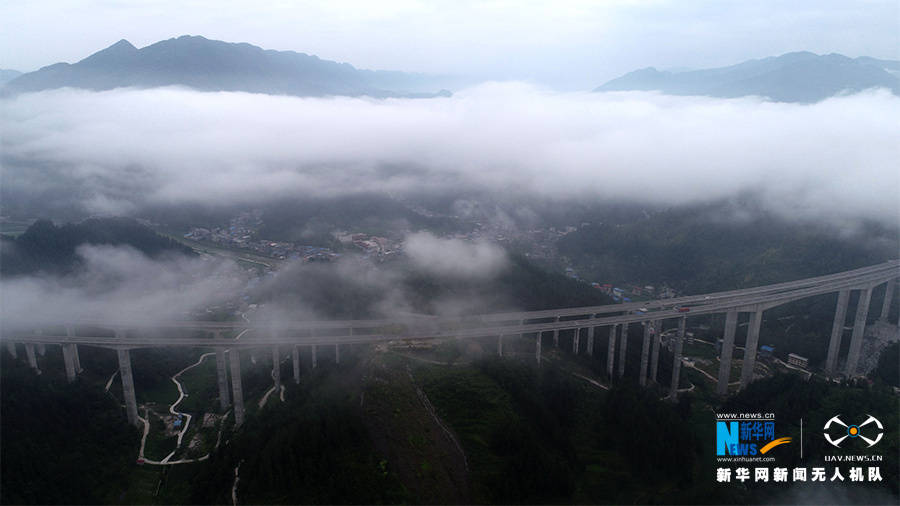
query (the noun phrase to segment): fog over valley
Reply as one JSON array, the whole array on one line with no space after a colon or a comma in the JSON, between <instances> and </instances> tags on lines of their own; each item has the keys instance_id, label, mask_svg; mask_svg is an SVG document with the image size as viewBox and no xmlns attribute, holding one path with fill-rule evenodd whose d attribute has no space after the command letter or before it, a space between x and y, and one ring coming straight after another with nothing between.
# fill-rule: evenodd
<instances>
[{"instance_id":1,"label":"fog over valley","mask_svg":"<svg viewBox=\"0 0 900 506\"><path fill-rule=\"evenodd\" d=\"M71 273L60 275L41 273L4 280L0 294L0 314L6 326L55 325L61 322L150 322L194 319L208 307L222 305L245 294L267 302L267 308L258 317L273 324L301 320L326 320L335 316L391 318L423 311L426 307L416 303L416 291L405 284L408 268L415 274L464 283L478 279L488 284L509 265L503 248L487 242L468 243L457 239L440 239L427 232L408 235L403 245L411 265L376 266L369 262L346 259L330 264L291 262L274 275L261 281L242 271L235 261L207 256L189 258L173 251L153 259L129 246L81 245L76 251L80 266ZM484 302L471 291L464 296L447 296L435 302L431 309L444 316L472 313ZM366 294L359 308L341 313L327 306L334 300L316 300L317 294L336 288ZM10 258L15 252L4 251Z\"/></svg>"},{"instance_id":2,"label":"fog over valley","mask_svg":"<svg viewBox=\"0 0 900 506\"><path fill-rule=\"evenodd\" d=\"M900 151L893 134L900 98L885 91L874 90L806 105L767 102L756 98L723 99L669 96L646 92L556 93L520 83L490 83L459 91L453 97L432 99L298 98L240 93L203 93L177 88L96 92L67 89L26 94L4 99L2 158L4 169L3 199L8 205L44 196L76 202L86 213L133 214L150 205L241 203L250 206L285 197L342 195L362 190L390 194L477 189L563 200L601 200L665 206L714 201L752 191L763 207L787 218L845 221L867 219L897 225L900 177L894 168Z\"/></svg>"},{"instance_id":3,"label":"fog over valley","mask_svg":"<svg viewBox=\"0 0 900 506\"><path fill-rule=\"evenodd\" d=\"M190 318L192 310L221 303L241 289L239 271L232 262L187 259L174 255L169 258L151 259L130 247L94 246L80 246L77 253L84 263L81 269L69 276L46 276L20 277L4 281L0 298L3 308L0 313L6 325L52 325L64 321L146 321Z\"/></svg>"}]
</instances>

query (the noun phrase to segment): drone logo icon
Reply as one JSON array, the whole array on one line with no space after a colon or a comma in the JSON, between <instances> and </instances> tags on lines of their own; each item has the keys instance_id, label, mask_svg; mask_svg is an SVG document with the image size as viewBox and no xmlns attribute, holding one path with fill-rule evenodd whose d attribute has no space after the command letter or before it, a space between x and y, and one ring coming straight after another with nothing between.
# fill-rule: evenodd
<instances>
[{"instance_id":1,"label":"drone logo icon","mask_svg":"<svg viewBox=\"0 0 900 506\"><path fill-rule=\"evenodd\" d=\"M883 437L883 425L878 419L870 415L863 423L856 425L849 425L845 423L840 419L840 414L829 419L824 428L825 432L823 434L828 442L834 446L840 448L840 444L847 438L855 439L858 438L868 443L868 447L871 447L878 443ZM862 427L874 422L879 431L876 437L873 440L861 434ZM827 432L833 424L842 426L846 429L844 435L835 439Z\"/></svg>"}]
</instances>

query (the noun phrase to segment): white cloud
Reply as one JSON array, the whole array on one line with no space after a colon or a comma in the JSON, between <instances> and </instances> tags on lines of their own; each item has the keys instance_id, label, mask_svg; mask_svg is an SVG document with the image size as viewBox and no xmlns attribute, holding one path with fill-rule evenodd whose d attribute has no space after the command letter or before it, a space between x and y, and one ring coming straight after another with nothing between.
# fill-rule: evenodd
<instances>
[{"instance_id":1,"label":"white cloud","mask_svg":"<svg viewBox=\"0 0 900 506\"><path fill-rule=\"evenodd\" d=\"M202 93L176 88L98 92L61 90L22 95L4 100L0 125L5 195L55 187L82 199L95 210L129 212L147 204L212 203L259 203L271 198L352 193L357 191L410 192L458 185L562 199L603 199L673 205L715 200L756 190L763 206L787 216L834 220L874 219L893 224L897 223L900 149L895 141L900 98L879 90L831 99L812 105L773 103L751 98L725 100L700 97L674 97L649 93L571 94L552 93L519 83L490 83L459 92L454 97L427 100L336 98L301 98L240 93Z\"/></svg>"},{"instance_id":2,"label":"white cloud","mask_svg":"<svg viewBox=\"0 0 900 506\"><path fill-rule=\"evenodd\" d=\"M407 236L403 247L405 253L414 265L423 271L441 276L453 277L465 279L488 279L499 273L507 264L507 257L505 251L497 245L486 242L468 242L456 239L439 238L427 232L419 232Z\"/></svg>"},{"instance_id":3,"label":"white cloud","mask_svg":"<svg viewBox=\"0 0 900 506\"><path fill-rule=\"evenodd\" d=\"M0 316L7 326L80 321L142 321L186 319L185 312L221 303L239 292L245 283L242 271L231 261L205 258L186 258L179 255L166 258L152 259L129 247L81 245L77 251L83 267L69 276L43 276L39 275L5 278L0 284Z\"/></svg>"}]
</instances>

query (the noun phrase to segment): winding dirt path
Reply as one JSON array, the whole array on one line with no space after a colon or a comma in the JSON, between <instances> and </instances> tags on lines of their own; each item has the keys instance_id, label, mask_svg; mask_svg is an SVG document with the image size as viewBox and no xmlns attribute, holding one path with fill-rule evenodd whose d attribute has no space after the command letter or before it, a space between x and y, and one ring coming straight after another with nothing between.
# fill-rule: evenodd
<instances>
[{"instance_id":1,"label":"winding dirt path","mask_svg":"<svg viewBox=\"0 0 900 506\"><path fill-rule=\"evenodd\" d=\"M144 455L147 436L149 432L149 409L144 406L144 417L139 417L144 426L140 449L139 450L138 459L145 464L158 465L171 465L204 461L210 457L209 453L196 459L189 459L171 460L182 444L184 435L188 430L192 416L187 413L176 411L176 408L187 395L184 391L182 385L177 378L189 370L201 365L206 358L215 355L215 352L209 352L201 355L197 362L184 368L170 378L179 390L179 398L169 406L169 412L174 415L182 415L185 420L183 428L179 433L175 449L161 461L148 460ZM219 447L221 440L222 427L228 414L227 412L219 423L219 429L215 448ZM235 337L236 341L251 329L245 329ZM117 372L115 372L107 383L106 389L108 390ZM244 312L241 317L249 322Z\"/></svg>"},{"instance_id":2,"label":"winding dirt path","mask_svg":"<svg viewBox=\"0 0 900 506\"><path fill-rule=\"evenodd\" d=\"M571 375L586 381L593 385L605 390L609 390L609 387L593 379L575 372L572 372Z\"/></svg>"},{"instance_id":3,"label":"winding dirt path","mask_svg":"<svg viewBox=\"0 0 900 506\"><path fill-rule=\"evenodd\" d=\"M119 372L117 368L116 370L110 377L108 381L105 386L105 392L109 392L110 389L113 382L115 378L118 374Z\"/></svg>"},{"instance_id":4,"label":"winding dirt path","mask_svg":"<svg viewBox=\"0 0 900 506\"><path fill-rule=\"evenodd\" d=\"M237 498L237 492L239 480L239 468L243 460L234 468L234 480L231 492L232 504L233 506L237 506L238 503Z\"/></svg>"},{"instance_id":5,"label":"winding dirt path","mask_svg":"<svg viewBox=\"0 0 900 506\"><path fill-rule=\"evenodd\" d=\"M179 392L179 397L169 408L169 412L174 415L181 416L184 420L183 426L178 435L175 449L166 457L161 462L167 464L170 460L181 447L184 435L189 428L193 416L185 412L180 412L175 409L187 395L184 391L181 382L178 381L178 377L190 370L201 365L206 358L215 355L215 352L203 353L196 363L186 367L171 377L171 379L176 386Z\"/></svg>"},{"instance_id":6,"label":"winding dirt path","mask_svg":"<svg viewBox=\"0 0 900 506\"><path fill-rule=\"evenodd\" d=\"M717 383L718 379L712 376L708 373L702 369L699 368L692 364L685 364L686 366L698 371L711 380L712 382Z\"/></svg>"}]
</instances>

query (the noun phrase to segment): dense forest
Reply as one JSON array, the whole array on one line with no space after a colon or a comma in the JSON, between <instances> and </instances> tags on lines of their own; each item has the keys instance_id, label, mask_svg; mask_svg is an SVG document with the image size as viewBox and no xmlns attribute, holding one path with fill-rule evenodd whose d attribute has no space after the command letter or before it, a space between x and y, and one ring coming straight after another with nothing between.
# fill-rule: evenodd
<instances>
[{"instance_id":1,"label":"dense forest","mask_svg":"<svg viewBox=\"0 0 900 506\"><path fill-rule=\"evenodd\" d=\"M685 294L693 294L750 287L833 273L879 263L897 257L898 231L875 223L865 224L854 230L839 230L827 225L792 221L760 211L748 211L745 205L718 203L700 207L678 208L652 214L645 219L623 224L599 223L584 227L560 239L558 249L584 277L605 282L660 285L665 284Z\"/></svg>"},{"instance_id":2,"label":"dense forest","mask_svg":"<svg viewBox=\"0 0 900 506\"><path fill-rule=\"evenodd\" d=\"M439 412L459 434L469 459L473 502L491 504L669 502L673 500L665 491L673 489L685 492L693 487L693 470L698 448L688 422L690 411L661 401L655 394L626 382L607 392L551 367L539 370L519 362L490 358L479 361L470 368L446 368L420 367L415 373Z\"/></svg>"},{"instance_id":3,"label":"dense forest","mask_svg":"<svg viewBox=\"0 0 900 506\"><path fill-rule=\"evenodd\" d=\"M882 382L888 386L900 388L900 342L895 342L885 348L882 352L876 368L872 371L871 376L874 380Z\"/></svg>"},{"instance_id":4,"label":"dense forest","mask_svg":"<svg viewBox=\"0 0 900 506\"><path fill-rule=\"evenodd\" d=\"M608 393L550 368L541 371L519 362L488 359L457 367L426 366L381 356L351 372L327 371L305 376L299 388L289 388L290 401L269 408L264 416L253 417L196 475L192 500L197 503L227 502L236 468L240 464L240 499L249 503L330 503L469 502L481 504L603 502L669 502L672 489L687 495L694 485L694 463L699 447L689 426L690 406L664 403L653 394L626 383ZM397 441L386 447L377 442L404 423L403 418L428 417L425 405L414 397L411 405L404 404L404 389L420 387L457 436L465 452L467 484L455 489L441 484L441 473L454 473L446 468L447 453L456 451L432 442L427 420L395 436ZM435 480L435 490L423 491L417 482ZM385 372L387 365L395 370L412 366L408 375ZM394 445L407 447L400 461L388 457L398 452ZM642 437L625 437L619 432L625 426Z\"/></svg>"},{"instance_id":5,"label":"dense forest","mask_svg":"<svg viewBox=\"0 0 900 506\"><path fill-rule=\"evenodd\" d=\"M66 273L78 268L79 259L76 253L77 247L83 244L100 245L127 245L149 256L154 257L167 253L194 254L191 250L168 238L162 237L135 220L127 218L92 218L79 223L70 223L59 226L48 220L36 220L23 234L15 238L0 236L0 262L2 275L7 276L30 274L42 271L54 273Z\"/></svg>"},{"instance_id":6,"label":"dense forest","mask_svg":"<svg viewBox=\"0 0 900 506\"><path fill-rule=\"evenodd\" d=\"M68 384L62 374L62 357L49 357L54 350L48 348L48 359L57 367L46 367L43 374L37 375L21 360L13 360L8 353L2 353L0 401L3 415L0 419L1 466L0 501L4 504L105 504L120 503L129 485L129 479L140 438L138 431L128 423L117 401L95 385L82 381Z\"/></svg>"},{"instance_id":7,"label":"dense forest","mask_svg":"<svg viewBox=\"0 0 900 506\"><path fill-rule=\"evenodd\" d=\"M338 371L320 372L305 376L299 387L291 387L286 403L275 405L262 416L252 417L238 432L225 436L231 439L197 473L191 499L198 504L229 503L236 468L239 464L240 481L239 495L242 503L315 504L395 504L406 500L403 487L374 446L368 433L359 407L358 384L347 381Z\"/></svg>"}]
</instances>

